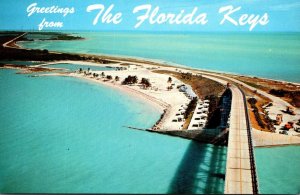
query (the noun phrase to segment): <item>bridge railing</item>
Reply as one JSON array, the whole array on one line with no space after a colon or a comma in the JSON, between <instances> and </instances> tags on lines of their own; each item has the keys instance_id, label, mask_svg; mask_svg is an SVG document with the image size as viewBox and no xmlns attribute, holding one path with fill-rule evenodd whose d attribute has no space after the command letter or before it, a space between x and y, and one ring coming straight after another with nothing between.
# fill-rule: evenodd
<instances>
[{"instance_id":1,"label":"bridge railing","mask_svg":"<svg viewBox=\"0 0 300 195\"><path fill-rule=\"evenodd\" d=\"M249 114L247 105L247 101L246 96L243 90L242 91L240 87L238 87L239 89L242 93L244 101L245 111L246 117L246 121L248 136L249 149L250 161L251 172L252 180L253 194L259 194L259 187L257 174L256 169L256 165L255 161L254 152L252 133L252 129L251 124L249 118Z\"/></svg>"}]
</instances>

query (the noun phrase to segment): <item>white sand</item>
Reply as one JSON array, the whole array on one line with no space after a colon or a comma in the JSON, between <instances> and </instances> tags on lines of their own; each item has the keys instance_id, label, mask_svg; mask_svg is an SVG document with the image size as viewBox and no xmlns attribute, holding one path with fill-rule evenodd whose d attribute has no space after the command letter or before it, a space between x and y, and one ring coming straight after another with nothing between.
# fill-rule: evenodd
<instances>
[{"instance_id":1,"label":"white sand","mask_svg":"<svg viewBox=\"0 0 300 195\"><path fill-rule=\"evenodd\" d=\"M174 89L168 92L167 87L171 84L167 82L169 77L168 75L154 73L150 71L145 68L140 68L139 66L138 70L134 70L114 71L116 70L111 71L92 71L100 75L101 72L105 72L105 75L111 75L114 79L117 75L120 79L118 82L112 81L103 82L103 79L97 80L99 82L108 84L120 87L128 92L134 92L135 94L139 94L143 95L143 97L148 99L153 102L160 105L163 109L167 109L167 111L160 126L160 129L173 130L177 130L181 129L181 125L183 125L183 122L172 122L172 120L176 118L176 114L181 105L188 103L190 100L181 92L175 87L183 83L172 76L172 81L175 85ZM129 75L138 77L139 81L143 78L149 79L151 83L152 87L148 89L145 89L141 86L139 84L131 86L125 86L120 83ZM82 74L80 77L84 77ZM92 80L96 80L93 77Z\"/></svg>"},{"instance_id":2,"label":"white sand","mask_svg":"<svg viewBox=\"0 0 300 195\"><path fill-rule=\"evenodd\" d=\"M125 61L124 62L138 66L127 66L128 70L118 71L113 70L113 71L91 71L100 74L101 72L105 72L105 75L111 75L112 77L119 76L120 78L119 82L111 81L104 82L103 79L96 80L90 76L85 76L82 74L73 73L67 76L71 76L86 79L113 87L117 88L127 93L141 98L147 101L157 108L162 113L165 108L167 111L163 119L159 125L160 129L169 130L180 130L183 122L172 122L172 120L177 118L176 114L183 104L184 105L190 101L183 93L179 92L176 86L183 83L172 76L172 80L175 85L174 89L170 91L167 91L167 86L171 85L167 82L169 75L153 73L149 69L156 69L163 70L187 72L186 69L179 67L162 67L151 65L144 63L140 63ZM299 108L295 110L297 114L296 116L289 115L281 112L283 110L289 105L286 101L255 88L235 79L222 75L195 70L191 71L189 70L190 73L208 75L204 77L217 81L224 85L228 82L221 79L216 78L216 76L236 82L251 90L257 90L257 93L267 97L273 101L273 106L269 108L269 114L271 118L275 118L277 113L283 113L283 121L282 125L289 121L295 121L300 118ZM147 90L138 85L128 86L121 85L121 82L129 75L133 76L135 75L139 78L139 82L143 78L149 79L152 85L152 88ZM78 64L90 66L100 66L125 67L120 65L124 61L120 61L114 64L103 64L81 61L61 61L57 62L53 62L42 65L62 63ZM298 135L300 134L294 131L290 131L289 135Z\"/></svg>"},{"instance_id":3,"label":"white sand","mask_svg":"<svg viewBox=\"0 0 300 195\"><path fill-rule=\"evenodd\" d=\"M82 61L74 61L68 60L64 60L62 61L56 61L44 63L42 64L34 65L31 67L38 67L51 65L58 64L77 64L85 66L92 66L103 67L108 66L115 67L119 67L120 63L112 64L104 64L92 62Z\"/></svg>"},{"instance_id":4,"label":"white sand","mask_svg":"<svg viewBox=\"0 0 300 195\"><path fill-rule=\"evenodd\" d=\"M109 81L104 81L108 79L102 78L93 78L93 75L86 76L82 73L69 73L71 74L63 73L58 73L46 74L44 75L61 76L70 76L91 81L121 90L126 93L142 99L153 106L161 113L165 110L167 110L161 122L158 126L160 130L178 130L182 129L183 122L172 122L172 120L177 118L176 114L177 114L182 105L188 104L190 100L181 92L177 89L177 85L184 84L176 78L172 77L172 83L176 85L169 92L166 88L172 84L168 82L169 75L161 74L154 73L147 69L147 64L144 68L140 67L136 68L134 67L131 69L119 71L114 70L98 71L91 71L91 73L96 73L100 75L103 71L107 77L107 75L111 75L113 79ZM130 75L133 76L137 76L140 82L142 78L148 78L152 86L148 89L144 89L140 84L136 84L131 86L127 85L121 85L121 82ZM100 66L97 64L88 62L60 61L60 63L71 63L88 65L92 65ZM115 81L115 76L119 76L119 81ZM43 65L55 64L58 62L52 62Z\"/></svg>"}]
</instances>

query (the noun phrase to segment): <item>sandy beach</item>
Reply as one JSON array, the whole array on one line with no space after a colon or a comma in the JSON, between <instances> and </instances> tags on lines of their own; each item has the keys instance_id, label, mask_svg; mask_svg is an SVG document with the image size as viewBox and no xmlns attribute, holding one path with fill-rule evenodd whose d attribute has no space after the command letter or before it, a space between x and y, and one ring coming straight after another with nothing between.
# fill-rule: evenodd
<instances>
[{"instance_id":1,"label":"sandy beach","mask_svg":"<svg viewBox=\"0 0 300 195\"><path fill-rule=\"evenodd\" d=\"M249 85L239 79L246 76L233 75L225 73L220 73L202 70L181 66L174 66L159 62L146 59L140 59L100 55L78 54L66 54L59 52L46 51L56 58L73 59L71 60L61 60L47 62L45 61L37 61L41 64L29 66L28 69L18 66L6 66L3 68L13 68L21 70L21 73L46 72L52 72L49 74L44 74L44 76L70 76L106 85L122 91L130 95L133 95L147 102L157 108L162 115L162 117L154 127L159 130L170 131L183 130L184 125L189 126L189 121L181 120L182 116L182 109L187 107L191 99L186 94L179 90L179 86L183 85L191 87L174 76L169 73L177 73L179 74L186 73L194 75L201 75L206 78L224 86L228 83L232 83L239 86L245 90L249 97L254 97L258 99L264 98L272 102L272 106L264 108L271 120L275 120L278 113L283 115L282 125L275 126L275 134L279 135L282 131L283 125L291 121L296 124L300 117L300 109L294 107L295 115L293 115L283 112L290 103L283 99L267 93L266 89L262 90ZM81 65L90 69L88 74L69 72L61 72L62 68L55 68L55 64L74 64ZM137 76L139 81L143 78L150 81L152 87L146 88L140 84L128 85L122 85L121 83L127 76ZM22 49L34 56L31 49L20 48L16 43L17 39L25 34L23 34L3 44L3 48L15 49L15 52L20 53ZM281 82L282 86L288 85L290 90L299 88L299 83L291 83L269 80L269 83ZM286 136L294 136L300 139L300 133L291 129ZM98 71L93 69L93 67L109 67L113 70ZM253 115L250 115L252 121L256 120ZM268 83L267 79L259 79L262 81ZM156 73L157 71L168 72L168 73ZM167 82L170 76L172 83ZM109 79L105 78L108 74L111 78ZM102 71L106 76L101 77ZM114 79L118 76L118 80ZM255 91L254 95L251 91ZM263 117L263 113L259 114ZM167 89L172 86L172 89ZM93 76L95 73L97 77Z\"/></svg>"},{"instance_id":2,"label":"sandy beach","mask_svg":"<svg viewBox=\"0 0 300 195\"><path fill-rule=\"evenodd\" d=\"M181 72L188 72L185 68L172 67L156 66L150 65L146 63L126 62L126 65L124 66L124 61L109 64L109 66L114 68L118 67L127 67L127 70L118 71L114 70L98 71L94 71L92 67L102 66L102 67L107 65L90 62L80 61L61 61L57 62L53 62L37 65L38 66L44 66L62 63L67 64L79 64L90 68L91 75L87 75L76 73L56 73L46 74L44 75L66 76L70 76L94 82L114 88L122 91L129 95L132 95L143 100L156 107L163 116L159 123L158 128L160 130L182 130L182 126L184 122L172 122L178 112L179 109L188 104L190 100L181 92L175 87L171 90L167 90L167 87L171 84L167 82L170 76L172 79L172 83L176 86L184 84L183 82L170 75L154 73L153 70L161 70ZM238 80L217 74L203 72L203 71L198 70L191 72L195 74L202 74L207 78L212 79L224 85L230 80L239 84L241 84L245 87L251 90L257 90L258 94L268 97L273 101L273 106L269 108L271 117L274 117L276 113L280 113L285 107L290 105L289 103L279 98L266 93L262 90L258 90ZM254 133L254 136L257 141L257 146L272 145L276 145L277 141L273 141L271 145L269 139L271 137L265 135L272 135L272 140L277 140L279 145L290 144L296 144L300 143L299 133L295 131L291 130L286 138L282 135L279 134L280 130L280 126L276 126L277 130L273 133ZM122 85L121 83L128 75L136 75L139 79L146 78L150 80L152 87L145 90L141 85ZM296 115L291 115L283 113L284 117L283 123L290 121L296 121L300 116L299 109L296 109ZM100 76L96 78L91 74L95 73L99 75L103 72L107 75L109 75L114 79L110 80L106 79L106 77L102 78ZM113 78L119 77L118 82ZM254 131L259 132L259 129ZM294 138L287 138L291 136ZM54 68L56 66L50 66Z\"/></svg>"},{"instance_id":3,"label":"sandy beach","mask_svg":"<svg viewBox=\"0 0 300 195\"><path fill-rule=\"evenodd\" d=\"M146 101L157 108L162 115L165 109L166 113L164 115L159 124L159 129L170 130L181 130L182 128L183 122L171 122L176 116L176 114L181 107L189 103L190 100L181 92L175 87L171 90L166 89L171 84L167 82L170 76L162 74L153 73L153 72L149 70L149 66L144 63L144 67L140 67L134 66L127 70L119 71L112 70L112 71L94 71L92 66L99 66L99 64L87 62L65 61L61 61L58 63L79 64L91 67L90 73L95 73L100 75L103 72L105 72L105 75L110 75L113 79L117 76L119 77L119 81L114 80L116 79L108 80L105 78L94 78L93 75L87 75L75 73L61 73L43 74L44 76L48 75L57 76L69 76L87 80L93 82L94 82L120 90L126 93L126 94L135 96L141 99ZM152 87L145 89L139 84L135 85L122 85L121 83L128 75L137 75L138 79L141 80L141 78L147 78L151 83ZM172 80L172 84L176 86L184 84L176 78L171 76ZM35 67L39 67L49 65L57 64L57 62L50 62L52 63L42 64ZM118 64L110 64L109 67L120 67L120 63ZM52 66L53 68L56 66Z\"/></svg>"}]
</instances>

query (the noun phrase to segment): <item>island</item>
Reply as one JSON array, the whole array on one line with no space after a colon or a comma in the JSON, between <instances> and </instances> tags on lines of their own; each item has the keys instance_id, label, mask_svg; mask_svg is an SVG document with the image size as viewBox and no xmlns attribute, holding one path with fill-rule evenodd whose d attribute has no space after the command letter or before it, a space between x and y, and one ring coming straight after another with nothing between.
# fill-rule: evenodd
<instances>
[{"instance_id":1,"label":"island","mask_svg":"<svg viewBox=\"0 0 300 195\"><path fill-rule=\"evenodd\" d=\"M160 113L160 118L150 127L126 126L126 130L180 137L206 143L222 146L226 146L226 174L219 176L225 179L223 192L229 194L238 193L259 194L258 178L254 151L254 147L266 147L288 145L300 145L300 117L299 106L300 84L255 77L202 70L160 62L149 59L137 59L133 57L120 57L104 55L94 55L82 53L73 53L36 49L22 48L17 43L21 41L81 41L85 39L75 34L66 34L55 32L2 32L0 38L1 43L0 52L0 69L15 69L17 74L27 75L31 79L36 79L48 77L70 77L106 86L138 98L146 104L150 105Z\"/></svg>"},{"instance_id":2,"label":"island","mask_svg":"<svg viewBox=\"0 0 300 195\"><path fill-rule=\"evenodd\" d=\"M255 146L268 146L300 144L300 84L254 77L207 71L185 67L179 67L144 59L137 59L133 58L61 52L44 49L35 49L21 48L16 42L21 41L36 41L31 36L39 37L39 41L58 41L62 40L73 41L80 41L85 39L75 35L56 32L1 32L0 60L0 68L13 69L18 69L20 74L27 74L31 77L48 76L63 76L74 77L109 86L116 89L141 98L156 107L162 113L160 118L149 130L142 127L129 127L127 128L182 137L208 143L224 145L228 145L228 129L230 125L230 116L232 105L232 93L231 86L236 86L244 93L246 106L252 131ZM80 65L79 69L73 70L62 68L57 68L59 64ZM36 62L32 65L18 65L13 62L20 61ZM106 67L106 70L97 70L98 67Z\"/></svg>"}]
</instances>

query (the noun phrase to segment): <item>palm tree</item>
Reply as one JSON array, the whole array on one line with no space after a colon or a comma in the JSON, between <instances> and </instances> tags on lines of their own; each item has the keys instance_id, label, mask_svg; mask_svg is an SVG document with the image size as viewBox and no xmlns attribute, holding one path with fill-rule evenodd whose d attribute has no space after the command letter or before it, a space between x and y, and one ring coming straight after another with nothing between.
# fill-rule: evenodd
<instances>
[{"instance_id":1,"label":"palm tree","mask_svg":"<svg viewBox=\"0 0 300 195\"><path fill-rule=\"evenodd\" d=\"M103 71L101 74L102 77L105 77L105 73Z\"/></svg>"},{"instance_id":2,"label":"palm tree","mask_svg":"<svg viewBox=\"0 0 300 195\"><path fill-rule=\"evenodd\" d=\"M120 80L119 76L115 76L115 81L119 81Z\"/></svg>"}]
</instances>

